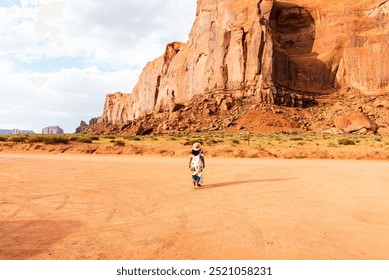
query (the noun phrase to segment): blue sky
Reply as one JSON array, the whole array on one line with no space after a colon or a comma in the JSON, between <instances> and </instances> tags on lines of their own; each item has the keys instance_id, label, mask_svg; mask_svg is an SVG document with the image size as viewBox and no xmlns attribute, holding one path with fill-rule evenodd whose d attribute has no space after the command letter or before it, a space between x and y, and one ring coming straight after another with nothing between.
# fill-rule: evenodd
<instances>
[{"instance_id":1,"label":"blue sky","mask_svg":"<svg viewBox=\"0 0 389 280\"><path fill-rule=\"evenodd\" d=\"M113 0L109 1L91 0L56 0L0 0L0 129L24 129L33 130L38 134L45 126L58 125L69 133L74 132L81 120L89 121L90 118L101 115L106 94L118 91L130 93L146 63L163 54L166 44L173 41L186 41L195 17L196 0Z\"/></svg>"}]
</instances>

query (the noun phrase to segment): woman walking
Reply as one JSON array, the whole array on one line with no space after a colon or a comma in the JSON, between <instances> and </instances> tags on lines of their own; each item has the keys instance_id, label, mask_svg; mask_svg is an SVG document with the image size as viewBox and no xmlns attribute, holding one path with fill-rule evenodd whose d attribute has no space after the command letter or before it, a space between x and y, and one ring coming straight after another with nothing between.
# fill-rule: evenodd
<instances>
[{"instance_id":1,"label":"woman walking","mask_svg":"<svg viewBox=\"0 0 389 280\"><path fill-rule=\"evenodd\" d=\"M203 183L203 170L205 167L205 163L204 154L201 148L201 144L197 142L193 144L192 149L190 153L189 169L190 169L192 173L193 187L195 188L200 187Z\"/></svg>"}]
</instances>

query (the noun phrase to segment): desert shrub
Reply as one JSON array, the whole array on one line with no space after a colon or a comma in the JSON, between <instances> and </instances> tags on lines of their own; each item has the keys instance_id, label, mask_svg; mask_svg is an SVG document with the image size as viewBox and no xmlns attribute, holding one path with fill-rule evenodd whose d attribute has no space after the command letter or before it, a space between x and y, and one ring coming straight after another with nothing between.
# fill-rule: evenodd
<instances>
[{"instance_id":1,"label":"desert shrub","mask_svg":"<svg viewBox=\"0 0 389 280\"><path fill-rule=\"evenodd\" d=\"M177 133L179 134L174 134L171 136L177 137L175 138L180 138L184 137L184 134Z\"/></svg>"},{"instance_id":2,"label":"desert shrub","mask_svg":"<svg viewBox=\"0 0 389 280\"><path fill-rule=\"evenodd\" d=\"M142 138L138 136L133 136L131 135L124 138L131 141L138 141L142 140Z\"/></svg>"},{"instance_id":3,"label":"desert shrub","mask_svg":"<svg viewBox=\"0 0 389 280\"><path fill-rule=\"evenodd\" d=\"M212 139L208 139L207 138L206 143L211 145L212 144L217 144L218 142L218 140L213 138Z\"/></svg>"},{"instance_id":4,"label":"desert shrub","mask_svg":"<svg viewBox=\"0 0 389 280\"><path fill-rule=\"evenodd\" d=\"M34 135L28 138L28 140L29 143L39 143L45 141L43 140L44 136L38 135Z\"/></svg>"},{"instance_id":5,"label":"desert shrub","mask_svg":"<svg viewBox=\"0 0 389 280\"><path fill-rule=\"evenodd\" d=\"M376 139L375 137L375 141L380 142L382 141L382 139L377 137Z\"/></svg>"},{"instance_id":6,"label":"desert shrub","mask_svg":"<svg viewBox=\"0 0 389 280\"><path fill-rule=\"evenodd\" d=\"M77 139L77 142L86 143L92 143L92 139L85 137L81 137Z\"/></svg>"},{"instance_id":7,"label":"desert shrub","mask_svg":"<svg viewBox=\"0 0 389 280\"><path fill-rule=\"evenodd\" d=\"M54 139L51 137L43 137L42 140L43 143L48 144L55 144Z\"/></svg>"},{"instance_id":8,"label":"desert shrub","mask_svg":"<svg viewBox=\"0 0 389 280\"><path fill-rule=\"evenodd\" d=\"M54 143L55 144L68 144L69 142L69 138L66 136L52 136L52 140Z\"/></svg>"},{"instance_id":9,"label":"desert shrub","mask_svg":"<svg viewBox=\"0 0 389 280\"><path fill-rule=\"evenodd\" d=\"M230 141L234 144L238 144L241 142L237 139L233 139Z\"/></svg>"},{"instance_id":10,"label":"desert shrub","mask_svg":"<svg viewBox=\"0 0 389 280\"><path fill-rule=\"evenodd\" d=\"M107 135L102 138L109 139L116 139L116 136L112 135Z\"/></svg>"},{"instance_id":11,"label":"desert shrub","mask_svg":"<svg viewBox=\"0 0 389 280\"><path fill-rule=\"evenodd\" d=\"M27 141L30 143L36 143L55 144L66 144L69 142L69 138L67 136L55 135L34 135L29 137L28 136Z\"/></svg>"},{"instance_id":12,"label":"desert shrub","mask_svg":"<svg viewBox=\"0 0 389 280\"><path fill-rule=\"evenodd\" d=\"M16 135L12 136L9 136L7 141L14 142L19 142L17 143L25 142L27 139L27 137L22 135Z\"/></svg>"},{"instance_id":13,"label":"desert shrub","mask_svg":"<svg viewBox=\"0 0 389 280\"><path fill-rule=\"evenodd\" d=\"M202 146L205 141L201 138L196 138L191 140L190 139L191 145L192 145L197 142L201 144Z\"/></svg>"},{"instance_id":14,"label":"desert shrub","mask_svg":"<svg viewBox=\"0 0 389 280\"><path fill-rule=\"evenodd\" d=\"M91 140L94 140L98 141L99 139L99 137L97 136L93 136L89 137Z\"/></svg>"},{"instance_id":15,"label":"desert shrub","mask_svg":"<svg viewBox=\"0 0 389 280\"><path fill-rule=\"evenodd\" d=\"M182 143L185 146L190 146L197 142L201 144L202 145L203 145L205 141L203 139L199 138L194 138L196 139L189 139L186 141Z\"/></svg>"},{"instance_id":16,"label":"desert shrub","mask_svg":"<svg viewBox=\"0 0 389 280\"><path fill-rule=\"evenodd\" d=\"M65 136L59 136L55 135L57 136L42 136L42 142L46 144L68 144L69 140L69 138Z\"/></svg>"},{"instance_id":17,"label":"desert shrub","mask_svg":"<svg viewBox=\"0 0 389 280\"><path fill-rule=\"evenodd\" d=\"M290 140L293 141L300 141L305 140L301 137L291 137Z\"/></svg>"},{"instance_id":18,"label":"desert shrub","mask_svg":"<svg viewBox=\"0 0 389 280\"><path fill-rule=\"evenodd\" d=\"M71 136L69 140L72 141L79 141L77 140L81 137L77 136L73 135L75 136Z\"/></svg>"},{"instance_id":19,"label":"desert shrub","mask_svg":"<svg viewBox=\"0 0 389 280\"><path fill-rule=\"evenodd\" d=\"M355 145L355 142L352 140L345 138L341 139L339 139L338 142L338 144L343 145Z\"/></svg>"},{"instance_id":20,"label":"desert shrub","mask_svg":"<svg viewBox=\"0 0 389 280\"><path fill-rule=\"evenodd\" d=\"M193 144L197 142L201 144L201 146L204 142L204 139L200 138L196 138L192 140L192 142Z\"/></svg>"},{"instance_id":21,"label":"desert shrub","mask_svg":"<svg viewBox=\"0 0 389 280\"><path fill-rule=\"evenodd\" d=\"M0 136L0 142L6 142L8 140L8 136Z\"/></svg>"},{"instance_id":22,"label":"desert shrub","mask_svg":"<svg viewBox=\"0 0 389 280\"><path fill-rule=\"evenodd\" d=\"M218 139L213 139L211 140L216 142L214 143L223 143L224 141L224 139L220 138Z\"/></svg>"}]
</instances>

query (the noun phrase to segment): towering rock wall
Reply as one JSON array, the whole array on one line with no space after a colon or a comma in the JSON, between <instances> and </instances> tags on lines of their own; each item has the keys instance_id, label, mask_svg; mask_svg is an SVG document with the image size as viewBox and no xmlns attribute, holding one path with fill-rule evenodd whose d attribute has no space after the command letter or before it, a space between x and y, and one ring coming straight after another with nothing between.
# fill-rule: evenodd
<instances>
[{"instance_id":1,"label":"towering rock wall","mask_svg":"<svg viewBox=\"0 0 389 280\"><path fill-rule=\"evenodd\" d=\"M340 50L341 57L339 63L339 67L336 73L336 80L339 86L349 86L357 88L366 93L389 93L389 1L382 2L382 1L372 1L376 5L362 5L354 12L350 8L345 11L345 14L350 17L355 14L354 20L347 22L348 28L343 28L343 32L350 29L355 31L348 37L342 36L344 41L337 44L335 48Z\"/></svg>"},{"instance_id":2,"label":"towering rock wall","mask_svg":"<svg viewBox=\"0 0 389 280\"><path fill-rule=\"evenodd\" d=\"M343 0L337 1L297 0L293 3L277 1L274 6L271 18L275 44L274 66L275 70L273 78L276 83L289 88L317 93L330 92L337 88L352 87L360 90L367 94L376 94L389 93L389 64L384 62L389 60L389 1L378 0Z\"/></svg>"},{"instance_id":3,"label":"towering rock wall","mask_svg":"<svg viewBox=\"0 0 389 280\"><path fill-rule=\"evenodd\" d=\"M158 112L171 108L172 104L185 102L197 95L206 93L227 94L233 97L238 97L255 95L257 102L270 103L282 103L276 88L286 88L318 95L332 92L341 87L354 87L368 94L387 94L389 90L389 46L389 1L365 0L339 0L335 1L301 0L290 2L267 0L197 0L196 18L187 43L174 42L167 45L165 52L162 56L147 64L131 94L116 93L107 95L101 122L115 124L124 124L141 116L143 112Z\"/></svg>"},{"instance_id":4,"label":"towering rock wall","mask_svg":"<svg viewBox=\"0 0 389 280\"><path fill-rule=\"evenodd\" d=\"M190 34L189 49L190 56L187 61L187 82L188 88L186 98L209 91L231 91L238 95L251 94L271 87L272 65L272 39L269 29L269 19L273 4L273 0L266 0L236 1L232 0L218 1L203 1L198 1L197 15L195 23ZM273 96L269 94L269 99Z\"/></svg>"},{"instance_id":5,"label":"towering rock wall","mask_svg":"<svg viewBox=\"0 0 389 280\"><path fill-rule=\"evenodd\" d=\"M131 95L126 95L119 93L107 95L103 114L101 121L116 124L125 123L139 117L142 112L152 110L157 111L169 108L172 102L183 102L198 94L209 92L229 92L237 96L247 95L258 93L262 101L272 103L273 94L275 90L272 85L272 39L269 30L269 19L273 4L273 0L247 0L243 1L227 0L220 1L198 0L197 4L196 19L189 36L190 40L187 44L176 42L168 44L164 55L146 65Z\"/></svg>"}]
</instances>

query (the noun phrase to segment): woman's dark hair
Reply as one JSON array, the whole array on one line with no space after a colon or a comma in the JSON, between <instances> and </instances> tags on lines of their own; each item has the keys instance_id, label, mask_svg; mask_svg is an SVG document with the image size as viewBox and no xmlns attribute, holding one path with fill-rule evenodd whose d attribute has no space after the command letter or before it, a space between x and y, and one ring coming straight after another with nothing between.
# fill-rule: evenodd
<instances>
[{"instance_id":1,"label":"woman's dark hair","mask_svg":"<svg viewBox=\"0 0 389 280\"><path fill-rule=\"evenodd\" d=\"M196 151L192 149L191 154L194 154L192 155L196 156L202 151L200 150Z\"/></svg>"}]
</instances>

